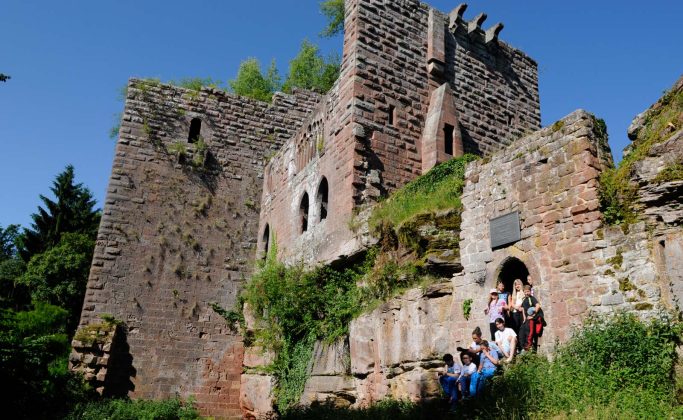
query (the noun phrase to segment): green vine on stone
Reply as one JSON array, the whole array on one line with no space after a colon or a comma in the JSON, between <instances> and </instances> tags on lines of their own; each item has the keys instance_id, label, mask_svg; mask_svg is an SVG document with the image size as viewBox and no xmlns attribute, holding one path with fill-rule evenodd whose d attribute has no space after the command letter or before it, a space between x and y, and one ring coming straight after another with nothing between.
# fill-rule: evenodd
<instances>
[{"instance_id":1,"label":"green vine on stone","mask_svg":"<svg viewBox=\"0 0 683 420\"><path fill-rule=\"evenodd\" d=\"M464 300L462 304L463 314L465 320L469 320L471 315L471 311L472 307L473 299L469 298Z\"/></svg>"}]
</instances>

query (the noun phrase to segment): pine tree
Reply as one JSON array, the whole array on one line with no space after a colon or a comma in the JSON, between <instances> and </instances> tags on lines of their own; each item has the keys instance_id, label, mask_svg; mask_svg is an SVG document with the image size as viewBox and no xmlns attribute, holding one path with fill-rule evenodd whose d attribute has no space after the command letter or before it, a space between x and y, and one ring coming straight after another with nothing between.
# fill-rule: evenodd
<instances>
[{"instance_id":1,"label":"pine tree","mask_svg":"<svg viewBox=\"0 0 683 420\"><path fill-rule=\"evenodd\" d=\"M42 252L59 243L63 233L82 233L95 240L100 218L100 212L94 208L96 203L90 191L80 183L74 183L74 169L72 165L68 165L64 171L58 175L51 190L56 198L56 202L40 194L40 199L44 202L45 208L39 206L38 212L32 215L33 222L31 229L25 229L21 239L21 245L20 254L24 261L29 262L31 257Z\"/></svg>"}]
</instances>

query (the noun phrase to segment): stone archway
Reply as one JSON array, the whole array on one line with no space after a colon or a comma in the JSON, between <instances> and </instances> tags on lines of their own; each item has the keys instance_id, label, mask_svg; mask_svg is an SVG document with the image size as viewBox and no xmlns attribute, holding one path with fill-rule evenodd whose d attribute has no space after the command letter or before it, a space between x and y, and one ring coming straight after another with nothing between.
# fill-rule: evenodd
<instances>
[{"instance_id":1,"label":"stone archway","mask_svg":"<svg viewBox=\"0 0 683 420\"><path fill-rule=\"evenodd\" d=\"M514 247L495 252L493 260L488 264L487 271L487 280L486 284L487 288L494 288L499 279L502 279L506 285L506 290L511 289L514 278L505 283L506 278L513 276L516 270L518 274L527 274L521 279L524 284L528 284L527 276L531 276L531 281L535 293L539 293L547 287L539 270L538 261L532 253L527 253L521 252ZM525 267L522 270L521 266Z\"/></svg>"},{"instance_id":2,"label":"stone archway","mask_svg":"<svg viewBox=\"0 0 683 420\"><path fill-rule=\"evenodd\" d=\"M501 263L496 271L495 283L502 281L505 286L505 292L511 293L513 289L513 284L515 279L521 279L524 285L528 284L527 278L530 274L529 269L523 261L515 257L508 257Z\"/></svg>"}]
</instances>

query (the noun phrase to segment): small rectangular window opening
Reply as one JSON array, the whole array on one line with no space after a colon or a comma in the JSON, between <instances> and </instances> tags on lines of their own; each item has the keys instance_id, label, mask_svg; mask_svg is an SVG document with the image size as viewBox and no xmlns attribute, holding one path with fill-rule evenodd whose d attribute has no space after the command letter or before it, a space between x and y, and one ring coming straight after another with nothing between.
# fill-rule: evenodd
<instances>
[{"instance_id":1,"label":"small rectangular window opening","mask_svg":"<svg viewBox=\"0 0 683 420\"><path fill-rule=\"evenodd\" d=\"M444 152L449 155L453 155L454 128L455 127L449 124L445 124L444 129Z\"/></svg>"},{"instance_id":2,"label":"small rectangular window opening","mask_svg":"<svg viewBox=\"0 0 683 420\"><path fill-rule=\"evenodd\" d=\"M388 124L393 126L394 125L395 117L395 106L391 105L389 105L388 116Z\"/></svg>"},{"instance_id":3,"label":"small rectangular window opening","mask_svg":"<svg viewBox=\"0 0 683 420\"><path fill-rule=\"evenodd\" d=\"M188 141L189 143L193 143L197 142L200 136L201 130L201 120L198 118L193 118L190 123L190 128L188 137Z\"/></svg>"}]
</instances>

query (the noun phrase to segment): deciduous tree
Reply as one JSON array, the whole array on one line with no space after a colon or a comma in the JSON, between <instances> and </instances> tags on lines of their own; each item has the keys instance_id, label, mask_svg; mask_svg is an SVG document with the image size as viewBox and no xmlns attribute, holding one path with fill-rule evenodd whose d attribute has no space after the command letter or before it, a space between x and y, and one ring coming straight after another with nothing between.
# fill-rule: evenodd
<instances>
[{"instance_id":1,"label":"deciduous tree","mask_svg":"<svg viewBox=\"0 0 683 420\"><path fill-rule=\"evenodd\" d=\"M328 22L326 27L321 34L321 36L328 37L334 36L342 32L344 28L345 8L344 6L345 0L327 0L320 3L321 12L326 16Z\"/></svg>"},{"instance_id":2,"label":"deciduous tree","mask_svg":"<svg viewBox=\"0 0 683 420\"><path fill-rule=\"evenodd\" d=\"M271 101L273 93L279 88L279 76L275 65L275 61L273 60L265 76L263 75L259 61L255 58L248 58L241 63L236 78L228 82L230 89L236 94L267 102Z\"/></svg>"},{"instance_id":3,"label":"deciduous tree","mask_svg":"<svg viewBox=\"0 0 683 420\"><path fill-rule=\"evenodd\" d=\"M283 86L283 91L289 93L296 87L317 91L321 93L326 93L332 86L336 80L339 74L340 61L338 57L332 56L326 59L322 57L318 47L307 40L303 40L300 50L296 57L290 61L289 72Z\"/></svg>"}]
</instances>

